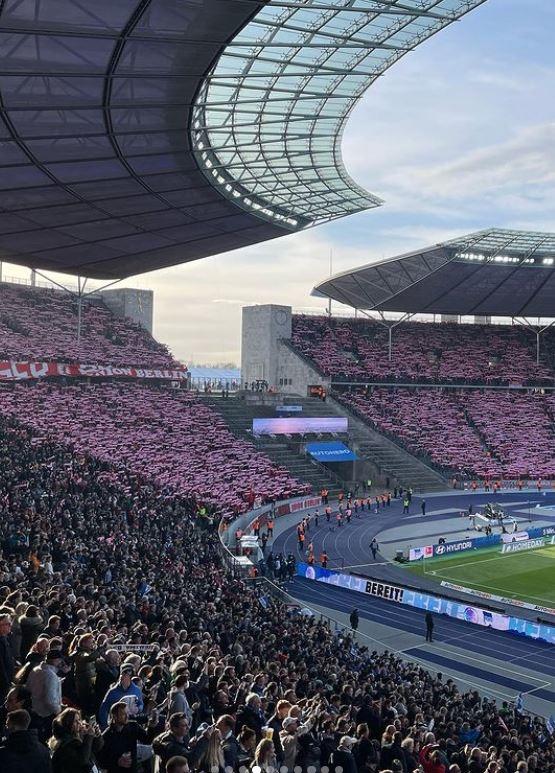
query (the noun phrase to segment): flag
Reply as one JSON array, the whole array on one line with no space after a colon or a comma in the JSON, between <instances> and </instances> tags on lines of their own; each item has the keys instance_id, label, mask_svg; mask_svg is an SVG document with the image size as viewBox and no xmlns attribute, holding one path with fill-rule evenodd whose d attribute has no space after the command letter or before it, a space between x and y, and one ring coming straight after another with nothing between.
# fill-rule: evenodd
<instances>
[{"instance_id":1,"label":"flag","mask_svg":"<svg viewBox=\"0 0 555 773\"><path fill-rule=\"evenodd\" d=\"M524 704L524 700L522 694L523 693L519 693L515 700L515 711L519 713L523 712Z\"/></svg>"},{"instance_id":2,"label":"flag","mask_svg":"<svg viewBox=\"0 0 555 773\"><path fill-rule=\"evenodd\" d=\"M555 733L555 714L552 714L546 722L546 727L551 736Z\"/></svg>"}]
</instances>

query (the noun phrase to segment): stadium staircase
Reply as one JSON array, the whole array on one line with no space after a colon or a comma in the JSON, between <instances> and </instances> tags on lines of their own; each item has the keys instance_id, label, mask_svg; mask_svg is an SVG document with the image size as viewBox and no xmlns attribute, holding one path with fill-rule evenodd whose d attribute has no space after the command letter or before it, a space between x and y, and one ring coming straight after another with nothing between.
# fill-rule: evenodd
<instances>
[{"instance_id":1,"label":"stadium staircase","mask_svg":"<svg viewBox=\"0 0 555 773\"><path fill-rule=\"evenodd\" d=\"M328 398L329 407L334 409L336 415L346 416L349 421L351 446L361 458L365 459L377 467L379 472L384 476L390 478L390 488L396 483L406 487L411 487L416 491L427 491L431 492L445 490L448 484L446 479L437 471L386 437L370 427L347 408L332 398Z\"/></svg>"},{"instance_id":2,"label":"stadium staircase","mask_svg":"<svg viewBox=\"0 0 555 773\"><path fill-rule=\"evenodd\" d=\"M369 427L354 414L329 396L325 403L316 398L285 397L280 395L279 403L302 405L302 416L309 417L345 416L349 421L349 436L347 441L359 457L375 466L384 478L390 477L390 488L396 483L420 491L439 491L447 489L447 481L441 474L384 436ZM306 455L297 451L294 444L285 438L269 437L253 438L251 431L253 418L276 417L274 405L254 403L235 397L223 398L216 395L205 398L223 417L233 433L256 443L257 447L274 461L288 469L296 478L310 483L316 492L327 486L332 495L344 487L331 471Z\"/></svg>"},{"instance_id":3,"label":"stadium staircase","mask_svg":"<svg viewBox=\"0 0 555 773\"><path fill-rule=\"evenodd\" d=\"M232 432L238 437L254 442L259 450L268 456L272 461L284 467L298 480L311 484L315 493L327 488L332 496L345 487L342 481L323 465L295 448L295 443L285 438L266 436L255 439L252 435L252 420L256 418L267 418L276 417L275 406L249 402L238 397L224 398L216 394L204 397L210 406L219 412ZM280 399L280 404L288 404L303 405L303 415L307 417L329 416L335 412L319 400L311 399Z\"/></svg>"}]
</instances>

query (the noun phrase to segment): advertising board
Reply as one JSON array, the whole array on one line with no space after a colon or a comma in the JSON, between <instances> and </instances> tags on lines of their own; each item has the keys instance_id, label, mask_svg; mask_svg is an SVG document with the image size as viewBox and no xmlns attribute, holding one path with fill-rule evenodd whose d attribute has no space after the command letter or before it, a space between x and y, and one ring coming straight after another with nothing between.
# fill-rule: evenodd
<instances>
[{"instance_id":1,"label":"advertising board","mask_svg":"<svg viewBox=\"0 0 555 773\"><path fill-rule=\"evenodd\" d=\"M281 417L279 418L267 418L253 419L252 426L252 432L254 436L268 435L293 434L341 433L346 433L348 429L348 423L347 418L341 417L315 417L311 418L301 417Z\"/></svg>"}]
</instances>

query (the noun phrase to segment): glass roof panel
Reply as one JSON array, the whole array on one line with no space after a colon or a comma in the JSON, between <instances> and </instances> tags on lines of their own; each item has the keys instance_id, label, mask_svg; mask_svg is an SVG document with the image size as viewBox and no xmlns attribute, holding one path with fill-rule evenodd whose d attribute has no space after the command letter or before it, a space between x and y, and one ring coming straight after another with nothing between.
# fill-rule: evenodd
<instances>
[{"instance_id":1,"label":"glass roof panel","mask_svg":"<svg viewBox=\"0 0 555 773\"><path fill-rule=\"evenodd\" d=\"M381 204L380 200L363 190L349 177L341 161L341 131L354 104L377 76L419 43L486 0L302 0L269 0L225 49L198 96L194 113L193 144L199 164L210 180L241 206L255 209L260 217L294 219L302 212L303 220L294 227L302 227ZM223 126L236 147L230 164L229 143L221 141ZM281 132L284 140L277 145L274 137ZM246 122L251 127L247 137L242 129ZM241 183L241 191L233 189L233 181Z\"/></svg>"}]
</instances>

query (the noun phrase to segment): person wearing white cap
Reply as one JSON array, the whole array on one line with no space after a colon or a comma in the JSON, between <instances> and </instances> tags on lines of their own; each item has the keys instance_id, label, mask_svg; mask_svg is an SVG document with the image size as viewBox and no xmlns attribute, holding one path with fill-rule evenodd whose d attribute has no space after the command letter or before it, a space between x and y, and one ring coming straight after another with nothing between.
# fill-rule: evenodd
<instances>
[{"instance_id":1,"label":"person wearing white cap","mask_svg":"<svg viewBox=\"0 0 555 773\"><path fill-rule=\"evenodd\" d=\"M341 737L338 747L335 751L332 752L330 760L330 769L335 772L339 767L342 771L342 773L357 773L357 765L352 750L353 746L356 742L356 739L346 735Z\"/></svg>"},{"instance_id":2,"label":"person wearing white cap","mask_svg":"<svg viewBox=\"0 0 555 773\"><path fill-rule=\"evenodd\" d=\"M300 725L297 717L289 716L282 721L282 729L280 733L280 739L283 752L283 765L290 771L294 770L299 747L298 738L310 731L312 724L310 717L304 724Z\"/></svg>"}]
</instances>

